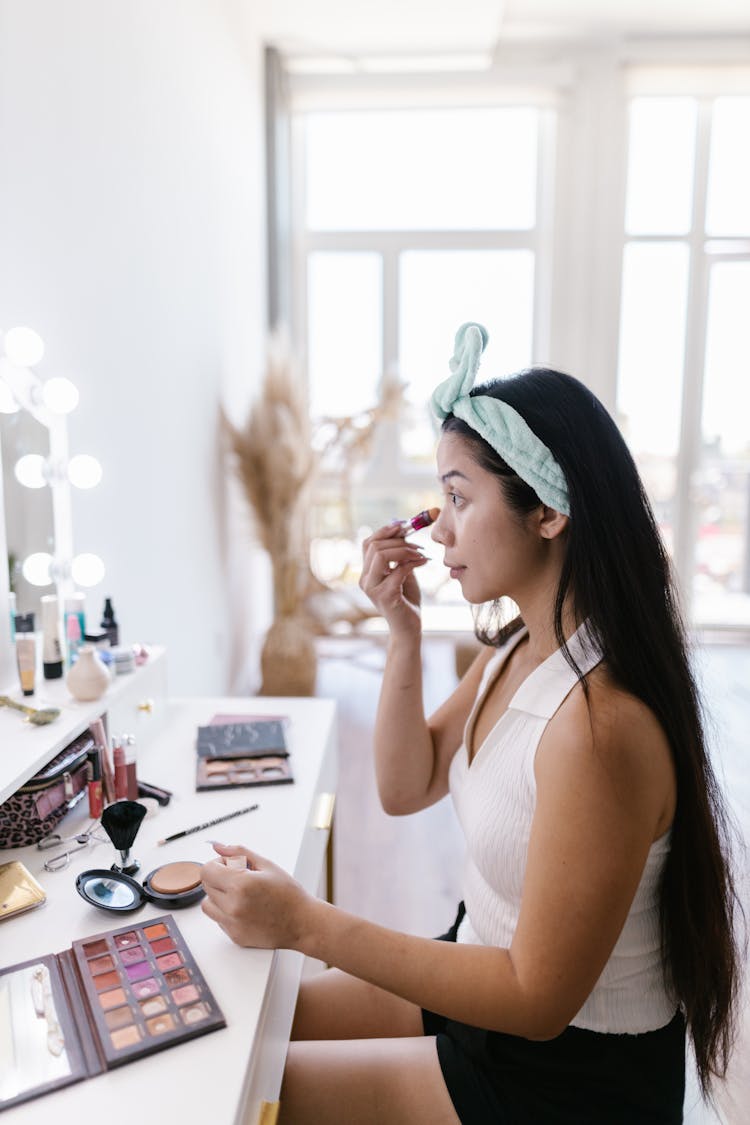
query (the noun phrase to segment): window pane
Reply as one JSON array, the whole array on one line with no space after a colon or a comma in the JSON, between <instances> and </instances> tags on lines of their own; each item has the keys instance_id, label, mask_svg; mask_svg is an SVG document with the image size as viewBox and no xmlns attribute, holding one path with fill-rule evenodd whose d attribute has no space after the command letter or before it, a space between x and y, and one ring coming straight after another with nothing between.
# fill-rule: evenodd
<instances>
[{"instance_id":1,"label":"window pane","mask_svg":"<svg viewBox=\"0 0 750 1125\"><path fill-rule=\"evenodd\" d=\"M672 546L676 477L676 462L680 429L689 250L684 244L635 243L626 246L624 255L617 398L618 421L637 463L668 547Z\"/></svg>"},{"instance_id":2,"label":"window pane","mask_svg":"<svg viewBox=\"0 0 750 1125\"><path fill-rule=\"evenodd\" d=\"M531 229L535 219L538 110L523 108L454 110L384 111L310 114L307 118L307 226L316 230Z\"/></svg>"},{"instance_id":3,"label":"window pane","mask_svg":"<svg viewBox=\"0 0 750 1125\"><path fill-rule=\"evenodd\" d=\"M644 97L633 99L630 109L630 124L626 213L626 230L632 234L679 234L690 230L691 221L697 104L693 98L673 97Z\"/></svg>"},{"instance_id":4,"label":"window pane","mask_svg":"<svg viewBox=\"0 0 750 1125\"><path fill-rule=\"evenodd\" d=\"M400 261L400 375L408 384L407 399L416 406L414 431L404 435L404 452L411 456L431 458L434 445L434 434L426 406L435 387L449 375L448 362L452 354L455 331L468 320L481 322L489 332L490 342L482 361L479 377L484 380L505 375L529 365L532 359L534 258L532 251L426 251L402 253Z\"/></svg>"},{"instance_id":5,"label":"window pane","mask_svg":"<svg viewBox=\"0 0 750 1125\"><path fill-rule=\"evenodd\" d=\"M707 205L707 232L712 235L746 235L750 233L750 97L723 97L716 100L713 110Z\"/></svg>"},{"instance_id":6,"label":"window pane","mask_svg":"<svg viewBox=\"0 0 750 1125\"><path fill-rule=\"evenodd\" d=\"M703 393L701 466L694 484L694 500L697 510L697 536L694 583L695 619L702 624L750 624L750 552L749 531L750 497L750 385L746 374L750 371L750 322L746 313L750 305L750 262L717 263L712 269L709 293L706 356Z\"/></svg>"},{"instance_id":7,"label":"window pane","mask_svg":"<svg viewBox=\"0 0 750 1125\"><path fill-rule=\"evenodd\" d=\"M342 253L315 252L310 255L308 261L308 367L312 417L349 415L372 407L378 399L378 385L382 371L382 260L379 254L362 252Z\"/></svg>"}]
</instances>

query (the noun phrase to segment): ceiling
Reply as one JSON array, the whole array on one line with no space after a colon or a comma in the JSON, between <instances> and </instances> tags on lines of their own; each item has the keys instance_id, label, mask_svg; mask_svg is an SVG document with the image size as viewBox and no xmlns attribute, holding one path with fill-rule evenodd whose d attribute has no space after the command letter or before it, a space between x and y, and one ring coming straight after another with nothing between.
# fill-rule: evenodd
<instances>
[{"instance_id":1,"label":"ceiling","mask_svg":"<svg viewBox=\"0 0 750 1125\"><path fill-rule=\"evenodd\" d=\"M723 36L750 33L750 2L746 0L258 0L256 11L264 38L288 53L311 54L366 54L494 51L503 41L595 38Z\"/></svg>"}]
</instances>

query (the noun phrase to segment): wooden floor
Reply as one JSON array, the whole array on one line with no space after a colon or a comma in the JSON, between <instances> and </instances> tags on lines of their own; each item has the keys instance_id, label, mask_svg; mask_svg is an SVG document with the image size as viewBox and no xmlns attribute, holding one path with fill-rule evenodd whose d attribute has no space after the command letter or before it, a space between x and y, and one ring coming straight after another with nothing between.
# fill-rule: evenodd
<instances>
[{"instance_id":1,"label":"wooden floor","mask_svg":"<svg viewBox=\"0 0 750 1125\"><path fill-rule=\"evenodd\" d=\"M385 651L370 641L322 644L316 694L337 700L339 729L339 774L335 850L335 901L347 910L401 931L427 936L441 934L453 919L460 893L463 841L449 798L413 817L393 818L383 813L376 794L372 756L372 733ZM724 782L740 835L750 842L750 653L750 647L707 646L696 650L696 666L704 688L713 761ZM750 1120L750 1018L749 1008L729 1079L717 1096L719 1116L700 1102L693 1074L689 1074L684 1121L690 1125L710 1125L718 1120L730 1125L746 1125ZM425 644L424 663L425 704L429 714L456 684L453 643L433 640ZM750 909L750 885L744 853L739 858L744 900Z\"/></svg>"}]
</instances>

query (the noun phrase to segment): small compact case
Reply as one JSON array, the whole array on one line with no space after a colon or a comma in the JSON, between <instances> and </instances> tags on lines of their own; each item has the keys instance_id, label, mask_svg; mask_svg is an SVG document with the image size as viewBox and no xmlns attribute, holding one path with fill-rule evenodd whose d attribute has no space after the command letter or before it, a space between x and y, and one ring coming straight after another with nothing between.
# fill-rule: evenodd
<instances>
[{"instance_id":1,"label":"small compact case","mask_svg":"<svg viewBox=\"0 0 750 1125\"><path fill-rule=\"evenodd\" d=\"M88 778L88 753L95 748L95 742L90 732L86 731L71 743L0 806L0 849L19 848L35 844L54 831L61 819L85 795Z\"/></svg>"},{"instance_id":2,"label":"small compact case","mask_svg":"<svg viewBox=\"0 0 750 1125\"><path fill-rule=\"evenodd\" d=\"M0 1040L3 1050L0 1072L0 1110L225 1026L224 1017L172 917L165 915L72 942L72 948L56 955L47 955L0 970Z\"/></svg>"},{"instance_id":3,"label":"small compact case","mask_svg":"<svg viewBox=\"0 0 750 1125\"><path fill-rule=\"evenodd\" d=\"M16 861L0 865L0 920L22 913L41 905L46 901L46 893L22 862Z\"/></svg>"}]
</instances>

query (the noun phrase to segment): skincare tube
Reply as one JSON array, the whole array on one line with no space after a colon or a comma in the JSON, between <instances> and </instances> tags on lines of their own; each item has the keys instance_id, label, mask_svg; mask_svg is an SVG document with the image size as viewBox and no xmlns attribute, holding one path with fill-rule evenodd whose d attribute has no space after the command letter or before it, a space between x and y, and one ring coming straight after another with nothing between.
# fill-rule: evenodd
<instances>
[{"instance_id":1,"label":"skincare tube","mask_svg":"<svg viewBox=\"0 0 750 1125\"><path fill-rule=\"evenodd\" d=\"M57 597L53 595L43 595L41 599L42 621L42 631L43 635L42 646L43 673L45 680L53 680L63 677L63 661L59 610Z\"/></svg>"},{"instance_id":2,"label":"skincare tube","mask_svg":"<svg viewBox=\"0 0 750 1125\"><path fill-rule=\"evenodd\" d=\"M15 638L17 661L20 682L24 696L34 695L35 686L36 656L36 640L34 618L34 613L16 615L15 622L16 637Z\"/></svg>"},{"instance_id":3,"label":"skincare tube","mask_svg":"<svg viewBox=\"0 0 750 1125\"><path fill-rule=\"evenodd\" d=\"M65 636L67 644L69 667L76 661L80 647L84 643L85 629L85 594L77 592L65 598Z\"/></svg>"}]
</instances>

